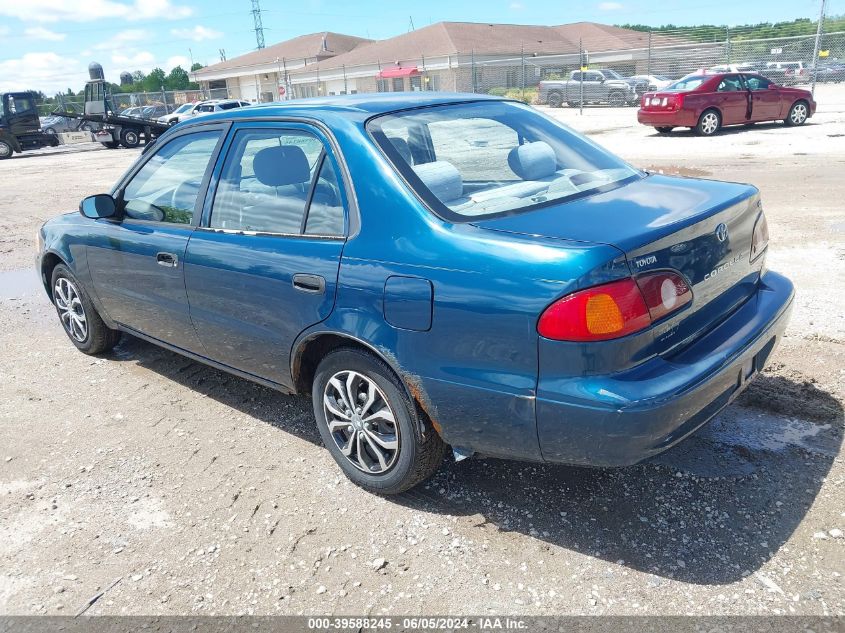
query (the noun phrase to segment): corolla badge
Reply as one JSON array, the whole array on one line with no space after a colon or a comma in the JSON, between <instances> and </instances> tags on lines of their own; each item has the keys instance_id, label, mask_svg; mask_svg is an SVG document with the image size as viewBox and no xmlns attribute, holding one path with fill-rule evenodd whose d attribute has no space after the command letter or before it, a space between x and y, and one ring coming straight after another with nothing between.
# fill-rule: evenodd
<instances>
[{"instance_id":1,"label":"corolla badge","mask_svg":"<svg viewBox=\"0 0 845 633\"><path fill-rule=\"evenodd\" d=\"M717 239L720 243L726 241L728 237L728 231L727 227L725 223L721 223L717 225L715 231L715 235Z\"/></svg>"}]
</instances>

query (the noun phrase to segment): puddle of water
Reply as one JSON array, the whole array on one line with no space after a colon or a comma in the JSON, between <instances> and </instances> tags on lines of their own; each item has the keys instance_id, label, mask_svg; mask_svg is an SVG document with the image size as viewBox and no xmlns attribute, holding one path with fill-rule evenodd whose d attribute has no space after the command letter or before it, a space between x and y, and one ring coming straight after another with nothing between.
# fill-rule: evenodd
<instances>
[{"instance_id":1,"label":"puddle of water","mask_svg":"<svg viewBox=\"0 0 845 633\"><path fill-rule=\"evenodd\" d=\"M39 277L34 268L25 269L0 272L0 300L28 297L35 295L43 291Z\"/></svg>"}]
</instances>

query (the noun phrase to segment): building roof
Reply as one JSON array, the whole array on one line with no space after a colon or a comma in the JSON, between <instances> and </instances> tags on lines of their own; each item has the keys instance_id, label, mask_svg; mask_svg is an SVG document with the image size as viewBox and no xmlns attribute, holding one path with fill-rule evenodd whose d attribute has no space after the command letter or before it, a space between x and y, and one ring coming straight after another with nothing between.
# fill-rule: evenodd
<instances>
[{"instance_id":1,"label":"building roof","mask_svg":"<svg viewBox=\"0 0 845 633\"><path fill-rule=\"evenodd\" d=\"M434 24L387 39L363 43L349 51L321 61L308 70L321 70L372 64L393 65L400 61L452 55L475 55L518 54L523 51L527 54L547 55L579 53L579 39L587 51L608 51L647 47L649 35L645 32L588 22L583 22L557 26L478 23L470 22L439 22ZM663 36L653 36L653 44L658 38L669 39Z\"/></svg>"},{"instance_id":2,"label":"building roof","mask_svg":"<svg viewBox=\"0 0 845 633\"><path fill-rule=\"evenodd\" d=\"M276 64L278 60L297 60L312 59L321 60L340 54L345 53L364 43L372 41L360 37L325 31L300 36L217 63L200 69L193 73L199 79L203 79L203 75L217 74L223 71L257 67L270 64Z\"/></svg>"}]
</instances>

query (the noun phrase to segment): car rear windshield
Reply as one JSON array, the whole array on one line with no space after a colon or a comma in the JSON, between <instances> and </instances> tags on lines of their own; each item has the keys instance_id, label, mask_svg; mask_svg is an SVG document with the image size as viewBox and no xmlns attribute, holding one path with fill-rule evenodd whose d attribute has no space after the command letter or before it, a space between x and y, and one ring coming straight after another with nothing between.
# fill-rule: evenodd
<instances>
[{"instance_id":1,"label":"car rear windshield","mask_svg":"<svg viewBox=\"0 0 845 633\"><path fill-rule=\"evenodd\" d=\"M238 102L224 102L226 103L221 103L218 105L219 109L224 110L232 109L236 108L241 107L240 103Z\"/></svg>"},{"instance_id":2,"label":"car rear windshield","mask_svg":"<svg viewBox=\"0 0 845 633\"><path fill-rule=\"evenodd\" d=\"M643 175L624 162L563 125L522 104L504 101L482 101L422 108L378 116L368 123L368 130L389 159L419 197L440 216L456 222L511 213L615 188Z\"/></svg>"},{"instance_id":3,"label":"car rear windshield","mask_svg":"<svg viewBox=\"0 0 845 633\"><path fill-rule=\"evenodd\" d=\"M665 90L670 91L685 92L693 90L697 88L711 77L709 76L703 75L701 76L691 76L685 77L670 85Z\"/></svg>"}]
</instances>

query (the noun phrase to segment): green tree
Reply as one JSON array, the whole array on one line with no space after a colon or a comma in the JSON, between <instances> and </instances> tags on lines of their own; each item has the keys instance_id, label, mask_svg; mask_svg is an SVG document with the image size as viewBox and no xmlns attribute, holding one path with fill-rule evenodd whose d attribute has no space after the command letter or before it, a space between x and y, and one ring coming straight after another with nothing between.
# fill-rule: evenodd
<instances>
[{"instance_id":1,"label":"green tree","mask_svg":"<svg viewBox=\"0 0 845 633\"><path fill-rule=\"evenodd\" d=\"M198 62L194 62L191 67L190 72L194 72L203 68L204 68L204 65Z\"/></svg>"},{"instance_id":2,"label":"green tree","mask_svg":"<svg viewBox=\"0 0 845 633\"><path fill-rule=\"evenodd\" d=\"M167 76L161 68L155 67L146 78L142 81L143 91L150 92L156 92L161 90L166 83Z\"/></svg>"},{"instance_id":3,"label":"green tree","mask_svg":"<svg viewBox=\"0 0 845 633\"><path fill-rule=\"evenodd\" d=\"M185 71L181 66L177 66L172 69L167 77L166 76L165 87L169 90L182 90L187 89L190 83L190 79L187 71Z\"/></svg>"}]
</instances>

